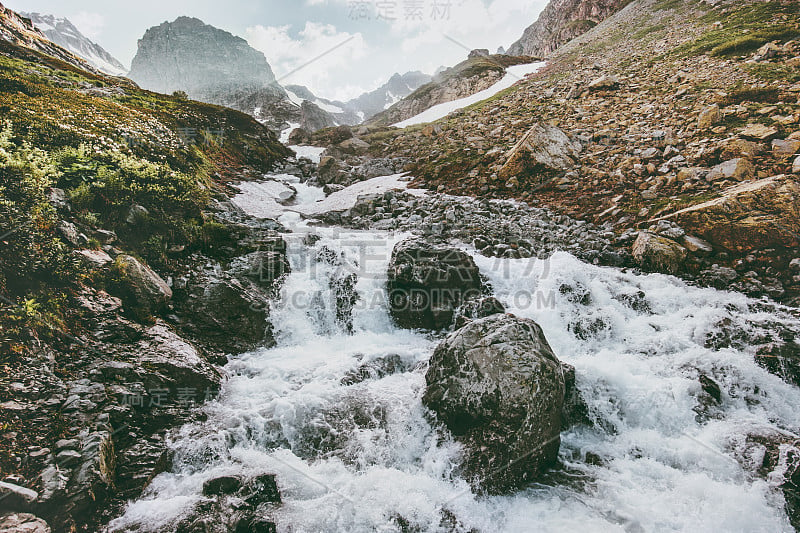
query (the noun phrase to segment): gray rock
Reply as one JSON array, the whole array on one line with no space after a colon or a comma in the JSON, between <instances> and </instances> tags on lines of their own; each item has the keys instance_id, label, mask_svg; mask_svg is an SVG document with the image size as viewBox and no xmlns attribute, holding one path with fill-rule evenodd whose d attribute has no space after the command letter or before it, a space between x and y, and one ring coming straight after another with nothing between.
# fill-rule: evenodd
<instances>
[{"instance_id":1,"label":"gray rock","mask_svg":"<svg viewBox=\"0 0 800 533\"><path fill-rule=\"evenodd\" d=\"M571 169L574 165L581 150L580 143L574 143L560 128L545 124L535 124L511 150L505 155L505 163L497 174L503 180L538 171L562 171Z\"/></svg>"},{"instance_id":2,"label":"gray rock","mask_svg":"<svg viewBox=\"0 0 800 533\"><path fill-rule=\"evenodd\" d=\"M240 279L204 273L193 279L188 288L186 297L175 303L181 320L181 328L206 346L225 353L242 353L263 344L270 345L273 341L269 320L269 294L249 279Z\"/></svg>"},{"instance_id":3,"label":"gray rock","mask_svg":"<svg viewBox=\"0 0 800 533\"><path fill-rule=\"evenodd\" d=\"M207 391L217 389L221 381L221 373L203 358L195 346L183 339L162 323L158 323L146 330L144 337L138 344L140 356L139 365L148 369L148 373L141 377L147 390L166 389L170 391L169 400L177 397L179 388L192 390L193 394L187 396L186 400L202 401Z\"/></svg>"},{"instance_id":4,"label":"gray rock","mask_svg":"<svg viewBox=\"0 0 800 533\"><path fill-rule=\"evenodd\" d=\"M603 75L588 84L587 88L591 90L610 90L618 88L620 84L620 81L618 77L613 75Z\"/></svg>"},{"instance_id":5,"label":"gray rock","mask_svg":"<svg viewBox=\"0 0 800 533\"><path fill-rule=\"evenodd\" d=\"M80 261L89 269L94 270L101 268L105 266L113 261L110 255L101 250L83 249L75 252Z\"/></svg>"},{"instance_id":6,"label":"gray rock","mask_svg":"<svg viewBox=\"0 0 800 533\"><path fill-rule=\"evenodd\" d=\"M711 182L723 179L733 179L740 181L746 180L752 178L755 174L755 168L751 162L745 158L736 158L724 162L712 168L706 179Z\"/></svg>"},{"instance_id":7,"label":"gray rock","mask_svg":"<svg viewBox=\"0 0 800 533\"><path fill-rule=\"evenodd\" d=\"M47 194L47 198L51 205L60 211L64 211L66 212L71 211L71 206L66 193L63 189L53 187L48 190Z\"/></svg>"},{"instance_id":8,"label":"gray rock","mask_svg":"<svg viewBox=\"0 0 800 533\"><path fill-rule=\"evenodd\" d=\"M243 277L251 280L260 286L266 289L272 288L276 281L279 280L290 273L291 269L287 258L285 252L279 251L269 251L265 250L255 252L236 258L232 262L228 272L232 275L239 278Z\"/></svg>"},{"instance_id":9,"label":"gray rock","mask_svg":"<svg viewBox=\"0 0 800 533\"><path fill-rule=\"evenodd\" d=\"M0 482L0 509L4 510L21 511L29 509L39 497L38 493L30 489L15 484L4 482Z\"/></svg>"},{"instance_id":10,"label":"gray rock","mask_svg":"<svg viewBox=\"0 0 800 533\"><path fill-rule=\"evenodd\" d=\"M708 129L719 123L722 118L722 114L718 104L714 104L701 111L698 118L698 129Z\"/></svg>"},{"instance_id":11,"label":"gray rock","mask_svg":"<svg viewBox=\"0 0 800 533\"><path fill-rule=\"evenodd\" d=\"M562 367L549 345L541 329L535 322L510 315L494 315L473 322L448 336L434 351L426 377L427 385L423 401L465 446L464 475L477 489L497 493L515 489L534 480L537 474L556 461L560 440L561 416L565 391L565 385Z\"/></svg>"},{"instance_id":12,"label":"gray rock","mask_svg":"<svg viewBox=\"0 0 800 533\"><path fill-rule=\"evenodd\" d=\"M682 267L687 254L686 249L676 242L670 239L656 235L650 232L640 232L633 245L632 256L643 269L670 274L677 274Z\"/></svg>"},{"instance_id":13,"label":"gray rock","mask_svg":"<svg viewBox=\"0 0 800 533\"><path fill-rule=\"evenodd\" d=\"M0 516L0 531L7 533L50 533L51 529L47 523L42 519L31 514L23 513L11 513Z\"/></svg>"},{"instance_id":14,"label":"gray rock","mask_svg":"<svg viewBox=\"0 0 800 533\"><path fill-rule=\"evenodd\" d=\"M433 244L426 239L412 238L404 241L395 246L388 269L388 286L390 302L390 311L396 323L402 327L411 328L441 329L449 327L452 323L455 310L467 299L480 296L482 286L479 271L472 258L462 251L440 244Z\"/></svg>"},{"instance_id":15,"label":"gray rock","mask_svg":"<svg viewBox=\"0 0 800 533\"><path fill-rule=\"evenodd\" d=\"M61 468L69 468L78 464L81 460L81 453L74 450L65 449L57 453L56 458L56 464Z\"/></svg>"},{"instance_id":16,"label":"gray rock","mask_svg":"<svg viewBox=\"0 0 800 533\"><path fill-rule=\"evenodd\" d=\"M210 479L203 483L203 495L208 496L212 496L232 494L238 491L242 486L243 482L238 476L222 476L221 477Z\"/></svg>"},{"instance_id":17,"label":"gray rock","mask_svg":"<svg viewBox=\"0 0 800 533\"><path fill-rule=\"evenodd\" d=\"M125 220L127 224L133 225L138 224L141 220L149 215L149 211L144 207L140 205L133 205L128 211L127 215Z\"/></svg>"},{"instance_id":18,"label":"gray rock","mask_svg":"<svg viewBox=\"0 0 800 533\"><path fill-rule=\"evenodd\" d=\"M323 191L326 195L327 196L345 189L346 188L344 185L336 184L325 184L323 187Z\"/></svg>"},{"instance_id":19,"label":"gray rock","mask_svg":"<svg viewBox=\"0 0 800 533\"><path fill-rule=\"evenodd\" d=\"M685 235L683 238L683 244L690 252L699 253L703 253L708 254L713 252L713 246L706 241L697 237L690 235Z\"/></svg>"},{"instance_id":20,"label":"gray rock","mask_svg":"<svg viewBox=\"0 0 800 533\"><path fill-rule=\"evenodd\" d=\"M74 224L63 220L58 223L58 232L66 241L74 246L80 246L86 240L84 235L82 240L82 235Z\"/></svg>"},{"instance_id":21,"label":"gray rock","mask_svg":"<svg viewBox=\"0 0 800 533\"><path fill-rule=\"evenodd\" d=\"M132 256L123 254L117 257L114 264L120 275L120 288L122 292L121 297L140 310L153 314L163 308L172 297L172 291L163 279L151 269Z\"/></svg>"}]
</instances>

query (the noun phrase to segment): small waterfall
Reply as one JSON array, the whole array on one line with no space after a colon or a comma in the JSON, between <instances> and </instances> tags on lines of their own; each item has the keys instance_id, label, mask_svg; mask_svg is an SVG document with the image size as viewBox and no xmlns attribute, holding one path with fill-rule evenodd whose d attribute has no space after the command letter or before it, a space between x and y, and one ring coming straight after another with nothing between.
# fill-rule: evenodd
<instances>
[{"instance_id":1,"label":"small waterfall","mask_svg":"<svg viewBox=\"0 0 800 533\"><path fill-rule=\"evenodd\" d=\"M115 531L167 531L201 500L203 481L222 475L276 473L284 502L274 516L282 531L556 531L790 531L781 492L757 474L759 448L748 447L743 433L795 435L800 425L800 392L756 363L757 350L741 332L779 327L800 333L800 319L778 306L766 306L737 294L691 287L674 278L660 275L643 276L589 265L563 252L547 260L474 257L508 311L539 321L559 358L576 367L577 387L585 404L585 423L562 433L561 468L531 488L508 496L478 497L453 472L461 448L433 425L421 404L425 367L438 338L394 328L385 301L386 268L394 245L405 235L326 228L310 229L289 213L281 220L296 231L287 237L292 270L272 311L278 346L242 354L227 364L229 379L220 398L203 406L205 421L184 426L174 434L174 470L157 476L145 494L111 525ZM701 375L719 385L720 402L706 401Z\"/></svg>"}]
</instances>

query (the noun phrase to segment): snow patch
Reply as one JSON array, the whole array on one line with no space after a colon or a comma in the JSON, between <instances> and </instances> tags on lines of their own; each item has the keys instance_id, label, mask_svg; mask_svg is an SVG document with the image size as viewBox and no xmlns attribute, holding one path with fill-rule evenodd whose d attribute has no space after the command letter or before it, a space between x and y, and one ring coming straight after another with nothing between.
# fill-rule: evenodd
<instances>
[{"instance_id":1,"label":"snow patch","mask_svg":"<svg viewBox=\"0 0 800 533\"><path fill-rule=\"evenodd\" d=\"M536 72L545 66L547 62L537 62L523 65L517 65L507 68L505 77L489 88L464 98L436 105L417 115L392 125L398 128L404 128L408 126L432 122L440 119L455 111L487 99L510 87L526 75Z\"/></svg>"},{"instance_id":2,"label":"snow patch","mask_svg":"<svg viewBox=\"0 0 800 533\"><path fill-rule=\"evenodd\" d=\"M313 163L319 164L321 158L321 154L326 150L322 147L307 146L303 146L293 145L288 147L295 152L298 158L304 157L310 159ZM288 141L288 135L287 138Z\"/></svg>"}]
</instances>

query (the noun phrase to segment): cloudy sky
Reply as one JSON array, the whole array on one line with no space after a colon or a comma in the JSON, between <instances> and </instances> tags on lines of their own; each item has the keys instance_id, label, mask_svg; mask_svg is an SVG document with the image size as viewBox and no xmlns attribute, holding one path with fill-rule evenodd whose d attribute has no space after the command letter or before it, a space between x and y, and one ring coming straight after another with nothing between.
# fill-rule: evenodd
<instances>
[{"instance_id":1,"label":"cloudy sky","mask_svg":"<svg viewBox=\"0 0 800 533\"><path fill-rule=\"evenodd\" d=\"M19 11L48 13L69 18L83 33L100 44L127 66L136 53L137 41L147 28L182 15L193 16L248 40L251 45L264 53L278 78L294 72L281 83L306 85L319 95L327 98L346 100L381 85L392 73L416 70L432 73L440 66L451 66L465 58L469 49L508 47L537 17L548 0L262 0L258 2L239 0L216 1L196 0L139 0L134 2L113 0L3 0L6 6Z\"/></svg>"}]
</instances>

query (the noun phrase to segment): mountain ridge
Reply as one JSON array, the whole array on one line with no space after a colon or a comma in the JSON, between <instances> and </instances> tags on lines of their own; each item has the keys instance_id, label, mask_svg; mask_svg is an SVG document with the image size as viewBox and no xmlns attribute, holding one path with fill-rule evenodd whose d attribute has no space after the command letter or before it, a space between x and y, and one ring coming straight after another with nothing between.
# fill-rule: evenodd
<instances>
[{"instance_id":1,"label":"mountain ridge","mask_svg":"<svg viewBox=\"0 0 800 533\"><path fill-rule=\"evenodd\" d=\"M21 15L31 20L36 27L51 41L84 59L100 71L113 76L124 76L129 71L123 64L98 44L85 37L67 18L58 18L52 14L31 13L21 13Z\"/></svg>"}]
</instances>

